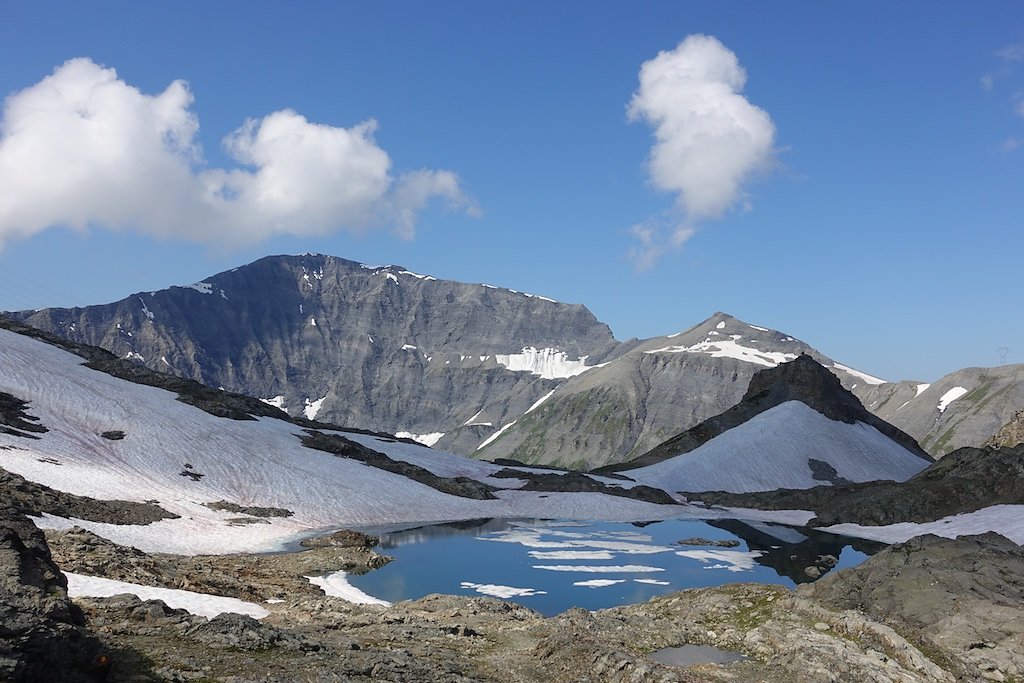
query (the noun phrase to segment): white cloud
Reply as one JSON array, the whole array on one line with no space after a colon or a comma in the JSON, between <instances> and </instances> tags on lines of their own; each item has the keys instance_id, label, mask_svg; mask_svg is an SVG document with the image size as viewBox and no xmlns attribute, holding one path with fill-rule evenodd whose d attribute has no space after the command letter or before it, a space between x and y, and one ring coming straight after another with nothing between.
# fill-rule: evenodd
<instances>
[{"instance_id":1,"label":"white cloud","mask_svg":"<svg viewBox=\"0 0 1024 683\"><path fill-rule=\"evenodd\" d=\"M980 79L981 86L986 90L991 90L1000 81L1013 77L1018 63L1024 61L1024 42L1005 46L997 50L993 54L999 62L998 68L993 71L986 72Z\"/></svg>"},{"instance_id":2,"label":"white cloud","mask_svg":"<svg viewBox=\"0 0 1024 683\"><path fill-rule=\"evenodd\" d=\"M744 202L744 185L755 172L769 168L774 158L775 127L768 113L751 103L741 94L746 82L746 74L735 54L712 36L690 35L672 51L664 51L642 65L639 74L640 85L629 104L628 113L630 120L643 120L653 127L655 140L649 160L650 177L656 188L676 193L681 216L670 236L666 238L651 232L633 231L641 240L640 253L656 259L661 250L680 247L701 221L718 218L731 208Z\"/></svg>"},{"instance_id":3,"label":"white cloud","mask_svg":"<svg viewBox=\"0 0 1024 683\"><path fill-rule=\"evenodd\" d=\"M1016 137L1009 137L1002 141L999 146L1001 152L1006 153L1010 153L1024 145L1024 139Z\"/></svg>"},{"instance_id":4,"label":"white cloud","mask_svg":"<svg viewBox=\"0 0 1024 683\"><path fill-rule=\"evenodd\" d=\"M656 264L659 258L668 250L681 248L685 241L695 234L696 229L686 224L679 225L669 217L665 216L653 217L642 223L631 226L628 231L636 239L636 243L627 250L627 258L638 272L652 269Z\"/></svg>"},{"instance_id":5,"label":"white cloud","mask_svg":"<svg viewBox=\"0 0 1024 683\"><path fill-rule=\"evenodd\" d=\"M294 111L285 110L247 121L224 139L224 146L239 166L229 169L206 168L196 137L200 126L191 108L194 99L185 81L174 81L161 93L149 96L118 78L115 70L82 58L68 61L38 83L7 97L0 126L0 245L60 224L80 229L96 226L220 244L240 244L258 241L277 234L310 235L342 230L364 231L387 224L405 238L414 235L417 214L434 198L454 208L475 212L474 204L462 192L457 176L450 171L422 169L394 177L390 156L373 139L377 123L372 119L348 128L313 123Z\"/></svg>"},{"instance_id":6,"label":"white cloud","mask_svg":"<svg viewBox=\"0 0 1024 683\"><path fill-rule=\"evenodd\" d=\"M1010 63L1024 61L1024 43L1018 43L1005 46L1002 48L996 51L996 56L1000 58L1003 62Z\"/></svg>"}]
</instances>

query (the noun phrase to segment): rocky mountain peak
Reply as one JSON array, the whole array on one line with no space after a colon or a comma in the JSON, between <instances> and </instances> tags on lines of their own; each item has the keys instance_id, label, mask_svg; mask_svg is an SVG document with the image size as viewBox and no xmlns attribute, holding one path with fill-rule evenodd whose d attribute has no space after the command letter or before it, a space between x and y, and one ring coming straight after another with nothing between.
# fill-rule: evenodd
<instances>
[{"instance_id":1,"label":"rocky mountain peak","mask_svg":"<svg viewBox=\"0 0 1024 683\"><path fill-rule=\"evenodd\" d=\"M755 372L742 401L769 400L775 405L789 400L799 400L827 415L831 412L832 419L842 419L845 413L861 413L866 412L857 398L843 387L838 377L806 353L801 353L794 360Z\"/></svg>"}]
</instances>

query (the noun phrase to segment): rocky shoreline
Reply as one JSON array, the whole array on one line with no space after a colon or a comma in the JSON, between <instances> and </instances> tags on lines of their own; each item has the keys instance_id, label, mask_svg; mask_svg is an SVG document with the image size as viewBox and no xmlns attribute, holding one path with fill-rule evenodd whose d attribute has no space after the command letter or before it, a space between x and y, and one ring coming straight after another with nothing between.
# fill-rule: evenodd
<instances>
[{"instance_id":1,"label":"rocky shoreline","mask_svg":"<svg viewBox=\"0 0 1024 683\"><path fill-rule=\"evenodd\" d=\"M112 543L80 529L42 534L22 514L8 510L0 519L0 603L5 615L0 633L0 674L13 681L382 681L739 681L864 681L887 682L1020 681L1024 669L1024 549L994 534L957 540L923 537L887 548L858 567L838 572L793 591L777 586L737 584L660 596L644 603L591 612L575 608L550 619L517 604L494 599L434 595L389 606L359 605L325 595L304 577L337 570L364 571L389 561L373 550L373 538L345 531L306 543L308 549L298 553L188 557L144 553ZM222 615L211 620L130 596L68 600L63 571L240 598L264 605L270 614L260 621L240 615ZM676 667L657 663L648 653L681 644L710 645L747 656L741 662ZM39 668L40 652L62 657L60 667Z\"/></svg>"}]
</instances>

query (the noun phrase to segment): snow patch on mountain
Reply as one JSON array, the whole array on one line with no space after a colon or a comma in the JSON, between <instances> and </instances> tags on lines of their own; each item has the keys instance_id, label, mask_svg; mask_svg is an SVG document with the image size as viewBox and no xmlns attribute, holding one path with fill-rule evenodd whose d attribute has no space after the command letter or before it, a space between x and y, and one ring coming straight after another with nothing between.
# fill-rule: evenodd
<instances>
[{"instance_id":1,"label":"snow patch on mountain","mask_svg":"<svg viewBox=\"0 0 1024 683\"><path fill-rule=\"evenodd\" d=\"M400 431L396 433L396 437L410 439L429 447L433 445L444 436L444 432L438 432L422 434L416 434L404 431Z\"/></svg>"},{"instance_id":2,"label":"snow patch on mountain","mask_svg":"<svg viewBox=\"0 0 1024 683\"><path fill-rule=\"evenodd\" d=\"M915 398L928 389L932 385L929 383L924 383L916 385L916 391Z\"/></svg>"},{"instance_id":3,"label":"snow patch on mountain","mask_svg":"<svg viewBox=\"0 0 1024 683\"><path fill-rule=\"evenodd\" d=\"M800 401L788 401L766 411L704 443L696 449L649 466L628 471L628 476L638 482L673 492L680 491L692 492L709 491L751 492L786 488L799 489L810 488L827 482L814 479L809 460L816 459L830 464L840 477L856 482L884 479L906 480L925 467L928 463L896 443L871 426L860 422L852 424L831 420Z\"/></svg>"},{"instance_id":4,"label":"snow patch on mountain","mask_svg":"<svg viewBox=\"0 0 1024 683\"><path fill-rule=\"evenodd\" d=\"M187 288L192 289L203 294L212 295L212 284L208 282L197 282L184 287Z\"/></svg>"},{"instance_id":5,"label":"snow patch on mountain","mask_svg":"<svg viewBox=\"0 0 1024 683\"><path fill-rule=\"evenodd\" d=\"M517 421L512 421L499 429L493 434L483 441L476 449L478 451L482 449L500 437L503 433L514 425Z\"/></svg>"},{"instance_id":6,"label":"snow patch on mountain","mask_svg":"<svg viewBox=\"0 0 1024 683\"><path fill-rule=\"evenodd\" d=\"M280 395L267 399L259 399L263 402L267 404L275 407L282 410L285 410L285 395Z\"/></svg>"},{"instance_id":7,"label":"snow patch on mountain","mask_svg":"<svg viewBox=\"0 0 1024 683\"><path fill-rule=\"evenodd\" d=\"M437 279L433 277L428 275L422 275L408 270L400 271L400 274L407 275L423 280L428 281L433 281Z\"/></svg>"},{"instance_id":8,"label":"snow patch on mountain","mask_svg":"<svg viewBox=\"0 0 1024 683\"><path fill-rule=\"evenodd\" d=\"M371 596L347 581L347 572L340 570L321 576L311 576L305 577L312 584L320 587L327 596L337 597L356 604L368 604L390 606L390 602Z\"/></svg>"},{"instance_id":9,"label":"snow patch on mountain","mask_svg":"<svg viewBox=\"0 0 1024 683\"><path fill-rule=\"evenodd\" d=\"M524 414L528 414L537 408L550 398L555 392L555 390L552 390L546 394L539 399L534 403L526 410Z\"/></svg>"},{"instance_id":10,"label":"snow patch on mountain","mask_svg":"<svg viewBox=\"0 0 1024 683\"><path fill-rule=\"evenodd\" d=\"M303 410L303 413L307 419L314 420L319 413L326 398L325 396L316 400L305 399L305 406Z\"/></svg>"},{"instance_id":11,"label":"snow patch on mountain","mask_svg":"<svg viewBox=\"0 0 1024 683\"><path fill-rule=\"evenodd\" d=\"M644 352L648 354L667 353L698 353L707 354L713 357L727 357L746 362L770 367L774 367L784 362L795 359L798 355L790 353L764 351L739 344L740 335L732 335L732 339L726 340L708 339L690 346L669 346Z\"/></svg>"},{"instance_id":12,"label":"snow patch on mountain","mask_svg":"<svg viewBox=\"0 0 1024 683\"><path fill-rule=\"evenodd\" d=\"M888 383L887 380L883 380L838 363L833 363L833 367L864 381L865 382L872 385L878 385Z\"/></svg>"},{"instance_id":13,"label":"snow patch on mountain","mask_svg":"<svg viewBox=\"0 0 1024 683\"><path fill-rule=\"evenodd\" d=\"M968 393L967 389L961 386L957 386L944 393L936 406L940 413L944 412L947 407L954 401Z\"/></svg>"},{"instance_id":14,"label":"snow patch on mountain","mask_svg":"<svg viewBox=\"0 0 1024 683\"><path fill-rule=\"evenodd\" d=\"M138 296L138 298L142 306L143 315L144 314L148 320L153 321L155 318L154 314L149 310L143 298Z\"/></svg>"},{"instance_id":15,"label":"snow patch on mountain","mask_svg":"<svg viewBox=\"0 0 1024 683\"><path fill-rule=\"evenodd\" d=\"M566 379L580 374L590 369L586 364L587 355L577 360L569 359L568 354L561 350L550 348L538 349L534 347L524 347L520 354L497 354L495 358L497 362L512 371L525 371L545 379Z\"/></svg>"},{"instance_id":16,"label":"snow patch on mountain","mask_svg":"<svg viewBox=\"0 0 1024 683\"><path fill-rule=\"evenodd\" d=\"M998 533L1019 545L1024 545L1024 526L1021 522L1024 517L1024 505L995 505L972 512L950 516L929 523L918 523L906 522L882 526L865 526L847 523L825 527L824 530L840 534L890 543L901 543L919 535L931 534L952 539L962 536L981 534L990 531Z\"/></svg>"}]
</instances>

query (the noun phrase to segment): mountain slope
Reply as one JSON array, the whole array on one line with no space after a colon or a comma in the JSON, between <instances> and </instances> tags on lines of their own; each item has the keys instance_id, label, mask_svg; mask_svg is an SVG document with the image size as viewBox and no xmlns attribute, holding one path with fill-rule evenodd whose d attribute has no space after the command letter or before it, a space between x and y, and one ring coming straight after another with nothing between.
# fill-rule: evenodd
<instances>
[{"instance_id":1,"label":"mountain slope","mask_svg":"<svg viewBox=\"0 0 1024 683\"><path fill-rule=\"evenodd\" d=\"M805 343L786 334L754 326L720 312L690 329L674 335L646 340L595 369L568 380L547 401L506 428L499 438L485 445L473 456L487 458L509 458L529 463L541 463L588 469L632 459L667 439L739 403L756 371L808 354L827 367L848 387L869 381L881 381L837 364Z\"/></svg>"},{"instance_id":2,"label":"mountain slope","mask_svg":"<svg viewBox=\"0 0 1024 683\"><path fill-rule=\"evenodd\" d=\"M62 347L102 359L106 353L57 341L53 344L0 328L0 396L7 395L0 422L10 429L0 431L0 467L35 483L73 496L50 495L53 504L70 511L65 499L117 499L161 508L171 515L155 514L142 521L108 516L102 521L70 521L48 516L39 523L48 526L81 525L105 537L147 550L193 553L269 549L317 528L401 522L525 516L640 519L668 517L682 510L679 505L656 505L616 494L519 491L528 478L492 476L507 468L436 451L383 435L351 432L292 418L256 400L202 387L168 375L166 381L206 400L209 392L218 399L207 403L157 386L156 373L109 356L106 370L131 378L134 370L143 384L83 364L86 359ZM233 506L273 508L279 515L265 519L239 514Z\"/></svg>"},{"instance_id":3,"label":"mountain slope","mask_svg":"<svg viewBox=\"0 0 1024 683\"><path fill-rule=\"evenodd\" d=\"M18 315L29 324L79 342L101 346L122 357L207 384L263 398L295 415L320 418L336 423L415 436L425 443L471 451L509 415L518 416L567 378L606 358L618 345L607 327L582 306L559 303L546 298L483 285L469 285L416 274L397 266L370 267L325 255L268 257L190 286L134 295L112 304L75 309L50 309ZM457 436L443 437L466 426Z\"/></svg>"},{"instance_id":4,"label":"mountain slope","mask_svg":"<svg viewBox=\"0 0 1024 683\"><path fill-rule=\"evenodd\" d=\"M599 469L600 473L624 472L634 481L671 491L693 492L715 490L738 492L811 488L826 481L835 484L885 479L906 480L933 462L910 437L867 412L834 375L805 354L793 360L755 374L743 399L734 407L661 444L636 460Z\"/></svg>"},{"instance_id":5,"label":"mountain slope","mask_svg":"<svg viewBox=\"0 0 1024 683\"><path fill-rule=\"evenodd\" d=\"M967 368L955 371L932 383L905 382L858 386L854 391L869 410L913 436L936 458L962 447L984 445L1005 425L1012 421L1016 413L1024 409L1024 364L985 368Z\"/></svg>"}]
</instances>

